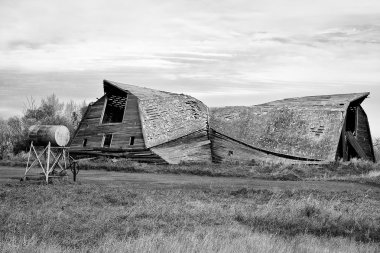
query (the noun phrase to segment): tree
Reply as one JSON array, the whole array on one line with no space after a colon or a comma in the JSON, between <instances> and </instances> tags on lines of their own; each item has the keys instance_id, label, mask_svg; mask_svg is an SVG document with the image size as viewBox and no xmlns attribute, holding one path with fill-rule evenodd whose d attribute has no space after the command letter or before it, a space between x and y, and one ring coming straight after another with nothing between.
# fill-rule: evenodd
<instances>
[{"instance_id":1,"label":"tree","mask_svg":"<svg viewBox=\"0 0 380 253\"><path fill-rule=\"evenodd\" d=\"M69 129L71 136L72 136L79 124L87 108L86 102L78 103L71 101L67 103L60 102L58 98L55 94L53 94L42 99L39 105L38 105L33 97L28 98L24 106L23 116L21 118L16 116L9 118L7 121L3 120L0 121L0 158L5 156L7 152L13 151L16 154L22 151L27 152L30 144L28 138L28 134L29 128L33 125L64 125Z\"/></svg>"},{"instance_id":2,"label":"tree","mask_svg":"<svg viewBox=\"0 0 380 253\"><path fill-rule=\"evenodd\" d=\"M375 145L373 146L379 149L380 147L380 138L375 138L374 141L373 145Z\"/></svg>"},{"instance_id":3,"label":"tree","mask_svg":"<svg viewBox=\"0 0 380 253\"><path fill-rule=\"evenodd\" d=\"M0 159L2 159L8 154L9 154L12 149L11 134L10 129L6 121L2 119L0 119Z\"/></svg>"},{"instance_id":4,"label":"tree","mask_svg":"<svg viewBox=\"0 0 380 253\"><path fill-rule=\"evenodd\" d=\"M376 161L380 161L380 138L375 138L373 143L374 149L376 160Z\"/></svg>"},{"instance_id":5,"label":"tree","mask_svg":"<svg viewBox=\"0 0 380 253\"><path fill-rule=\"evenodd\" d=\"M27 129L24 130L22 122L22 119L16 116L13 116L7 120L7 124L10 130L11 137L10 138L12 145L12 149L13 153L18 153L23 150L27 151L29 144L29 143L27 139Z\"/></svg>"}]
</instances>

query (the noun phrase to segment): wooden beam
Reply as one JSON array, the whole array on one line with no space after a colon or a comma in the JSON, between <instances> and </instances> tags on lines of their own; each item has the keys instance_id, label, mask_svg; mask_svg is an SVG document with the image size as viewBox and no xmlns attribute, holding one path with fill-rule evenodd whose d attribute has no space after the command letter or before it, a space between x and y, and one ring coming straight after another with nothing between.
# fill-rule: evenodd
<instances>
[{"instance_id":1,"label":"wooden beam","mask_svg":"<svg viewBox=\"0 0 380 253\"><path fill-rule=\"evenodd\" d=\"M347 146L346 129L347 113L346 111L346 117L345 115L344 123L342 129L341 139L342 143L342 149L343 161L347 161L348 159L348 151Z\"/></svg>"},{"instance_id":2,"label":"wooden beam","mask_svg":"<svg viewBox=\"0 0 380 253\"><path fill-rule=\"evenodd\" d=\"M355 107L355 136L357 136L357 134L359 126L359 114L358 107Z\"/></svg>"},{"instance_id":3,"label":"wooden beam","mask_svg":"<svg viewBox=\"0 0 380 253\"><path fill-rule=\"evenodd\" d=\"M108 100L108 98L105 94L105 99L103 107L102 112L99 123L99 125L102 125L103 123L104 114L105 112Z\"/></svg>"},{"instance_id":4,"label":"wooden beam","mask_svg":"<svg viewBox=\"0 0 380 253\"><path fill-rule=\"evenodd\" d=\"M348 141L355 150L359 156L359 157L364 159L368 159L364 151L360 145L359 143L351 132L346 132L347 139Z\"/></svg>"},{"instance_id":5,"label":"wooden beam","mask_svg":"<svg viewBox=\"0 0 380 253\"><path fill-rule=\"evenodd\" d=\"M126 93L125 100L124 110L123 115L122 123L125 123L127 120L127 116L126 118L127 113L127 109L128 99L129 98L128 93Z\"/></svg>"},{"instance_id":6,"label":"wooden beam","mask_svg":"<svg viewBox=\"0 0 380 253\"><path fill-rule=\"evenodd\" d=\"M362 105L359 105L358 110L358 111L360 110L364 115L366 119L366 124L368 131L369 139L371 150L372 159L371 160L376 163L377 161L376 162L376 157L374 152L374 148L372 138L371 132L369 124L367 115L364 110L361 106Z\"/></svg>"}]
</instances>

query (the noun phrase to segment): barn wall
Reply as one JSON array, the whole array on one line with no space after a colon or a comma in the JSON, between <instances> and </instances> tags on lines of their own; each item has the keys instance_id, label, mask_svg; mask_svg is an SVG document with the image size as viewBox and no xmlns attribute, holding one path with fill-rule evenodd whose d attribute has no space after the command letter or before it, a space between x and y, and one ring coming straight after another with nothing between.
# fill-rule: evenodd
<instances>
[{"instance_id":1,"label":"barn wall","mask_svg":"<svg viewBox=\"0 0 380 253\"><path fill-rule=\"evenodd\" d=\"M210 163L211 161L210 141L208 138L207 130L204 129L188 135L166 143L151 148L152 151L171 164L178 164L182 162L193 163L195 162L200 163Z\"/></svg>"},{"instance_id":2,"label":"barn wall","mask_svg":"<svg viewBox=\"0 0 380 253\"><path fill-rule=\"evenodd\" d=\"M211 148L212 157L212 161L216 163L227 162L239 162L262 161L272 161L287 163L318 163L315 161L305 161L294 158L289 157L278 154L264 152L244 144L227 136L217 132L211 128L210 132Z\"/></svg>"},{"instance_id":3,"label":"barn wall","mask_svg":"<svg viewBox=\"0 0 380 253\"><path fill-rule=\"evenodd\" d=\"M212 156L212 161L217 163L229 161L238 161L240 162L245 161L249 161L259 159L265 159L266 157L265 153L260 152L234 140L211 129L210 133Z\"/></svg>"},{"instance_id":4,"label":"barn wall","mask_svg":"<svg viewBox=\"0 0 380 253\"><path fill-rule=\"evenodd\" d=\"M373 148L372 143L369 125L367 116L365 112L361 106L358 106L357 111L357 123L356 138L366 155L370 160L374 160Z\"/></svg>"},{"instance_id":5,"label":"barn wall","mask_svg":"<svg viewBox=\"0 0 380 253\"><path fill-rule=\"evenodd\" d=\"M284 107L251 106L253 107L235 107L215 108L211 111L210 126L218 132L252 147L282 155L286 155L304 159L319 160L334 160L343 123L345 109L329 110L325 110L320 107L294 108Z\"/></svg>"},{"instance_id":6,"label":"barn wall","mask_svg":"<svg viewBox=\"0 0 380 253\"><path fill-rule=\"evenodd\" d=\"M148 148L152 147L177 139L181 137L205 128L207 127L208 112L207 107L201 102L189 96L183 95L170 95L172 96L151 100L141 100L139 104L142 121L143 129L145 136L145 143Z\"/></svg>"},{"instance_id":7,"label":"barn wall","mask_svg":"<svg viewBox=\"0 0 380 253\"><path fill-rule=\"evenodd\" d=\"M101 124L101 120L105 104L106 97L105 96L101 98L92 105L91 105L87 114L80 124L78 131L71 144L71 148L83 148L83 140L87 138L87 144L85 148L101 147L104 134L113 134L113 136L110 148L137 149L145 148L145 146L141 128L141 123L138 111L137 97L132 94L128 94L126 107L122 123ZM130 137L135 136L134 145L129 145Z\"/></svg>"}]
</instances>

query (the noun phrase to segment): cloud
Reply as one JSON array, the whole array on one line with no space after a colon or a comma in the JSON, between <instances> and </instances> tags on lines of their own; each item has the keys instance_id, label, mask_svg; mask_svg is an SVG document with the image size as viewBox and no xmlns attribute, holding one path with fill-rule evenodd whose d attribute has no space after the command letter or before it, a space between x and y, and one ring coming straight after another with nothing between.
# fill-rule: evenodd
<instances>
[{"instance_id":1,"label":"cloud","mask_svg":"<svg viewBox=\"0 0 380 253\"><path fill-rule=\"evenodd\" d=\"M22 101L26 94L41 96L57 93L60 97L78 99L85 98L90 100L102 93L100 81L105 78L164 90L194 94L203 98L209 105L234 104L255 104L285 97L340 92L346 92L378 89L380 58L380 2L376 0L361 2L350 0L324 0L311 2L302 0L286 1L209 0L193 1L182 0L158 2L152 0L130 1L83 0L51 1L38 0L30 1L19 1L1 0L0 8L0 108L20 108L20 104L12 101ZM380 100L376 92L374 98Z\"/></svg>"},{"instance_id":2,"label":"cloud","mask_svg":"<svg viewBox=\"0 0 380 253\"><path fill-rule=\"evenodd\" d=\"M361 25L357 26L336 28L331 28L325 31L323 31L315 35L313 38L315 41L323 43L331 43L340 44L345 43L345 44L349 43L360 44L380 44L380 25Z\"/></svg>"}]
</instances>

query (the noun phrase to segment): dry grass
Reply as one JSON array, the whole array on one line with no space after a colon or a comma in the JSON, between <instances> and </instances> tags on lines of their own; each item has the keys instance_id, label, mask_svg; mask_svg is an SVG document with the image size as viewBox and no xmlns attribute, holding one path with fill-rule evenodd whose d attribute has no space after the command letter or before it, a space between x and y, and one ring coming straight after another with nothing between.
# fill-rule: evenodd
<instances>
[{"instance_id":1,"label":"dry grass","mask_svg":"<svg viewBox=\"0 0 380 253\"><path fill-rule=\"evenodd\" d=\"M234 191L213 189L173 190L131 190L126 187L62 182L51 185L8 184L0 187L0 252L7 252L159 252L353 252L378 252L380 239L380 204L377 198L369 192L349 193L350 192L335 193L306 190L282 191L257 190L246 188Z\"/></svg>"},{"instance_id":2,"label":"dry grass","mask_svg":"<svg viewBox=\"0 0 380 253\"><path fill-rule=\"evenodd\" d=\"M369 173L373 171L380 171L380 163L374 163L366 161L353 159L349 162L336 162L316 165L298 164L284 164L277 162L269 161L261 162L255 161L240 163L234 162L219 164L191 164L169 165L158 165L138 163L125 159L119 159L100 158L93 160L87 160L79 162L79 166L81 170L95 170L118 171L134 173L149 173L172 174L186 174L217 177L239 177L258 178L272 180L290 181L307 180L317 180L334 179L346 177L361 176ZM17 156L12 160L0 160L0 165L5 166L19 166L24 167L26 163L25 156Z\"/></svg>"},{"instance_id":3,"label":"dry grass","mask_svg":"<svg viewBox=\"0 0 380 253\"><path fill-rule=\"evenodd\" d=\"M235 226L227 228L201 228L197 229L193 232L181 231L173 235L168 235L161 233L157 233L149 235L143 235L138 238L134 239L117 240L111 236L102 240L98 247L85 247L78 249L67 249L62 247L58 244L52 244L38 243L38 239L34 238L19 241L15 239L4 242L1 248L2 252L92 252L146 252L150 253L160 252L164 253L177 252L246 252L269 253L320 252L332 252L353 253L364 252L368 253L373 252L378 252L379 248L377 244L364 244L342 238L319 238L314 236L304 235L286 239L278 236L265 233L252 232L242 227Z\"/></svg>"},{"instance_id":4,"label":"dry grass","mask_svg":"<svg viewBox=\"0 0 380 253\"><path fill-rule=\"evenodd\" d=\"M260 228L260 230L270 231L281 234L292 235L296 235L304 232L309 234L329 236L347 236L360 241L373 241L380 242L380 216L372 213L366 212L366 210L371 209L375 210L380 207L378 203L373 206L364 207L370 203L352 203L344 202L344 198L338 199L322 199L311 196L298 199L271 199L268 203L258 207L256 210L241 210L237 218L240 222L253 228Z\"/></svg>"},{"instance_id":5,"label":"dry grass","mask_svg":"<svg viewBox=\"0 0 380 253\"><path fill-rule=\"evenodd\" d=\"M335 175L328 177L313 178L313 180L319 180L340 181L351 182L369 185L377 187L380 187L380 163L376 163L376 164L368 162L357 160L353 160L353 161L347 165L351 167L351 168L355 168L357 172L362 172L361 174L357 173L341 175ZM366 169L361 169L364 167Z\"/></svg>"},{"instance_id":6,"label":"dry grass","mask_svg":"<svg viewBox=\"0 0 380 253\"><path fill-rule=\"evenodd\" d=\"M378 171L380 171L380 163L375 163L354 159L350 162L343 163L339 162L329 163L316 165L296 164L292 165L279 163L274 163L269 161L265 162L234 163L212 164L192 164L170 165L158 165L141 164L122 159L116 160L106 159L102 158L94 161L85 161L80 163L80 168L85 170L100 169L110 171L136 172L140 173L185 174L218 177L236 177L257 178L271 180L289 181L310 180L325 180L346 177L360 176Z\"/></svg>"}]
</instances>

